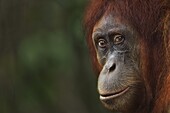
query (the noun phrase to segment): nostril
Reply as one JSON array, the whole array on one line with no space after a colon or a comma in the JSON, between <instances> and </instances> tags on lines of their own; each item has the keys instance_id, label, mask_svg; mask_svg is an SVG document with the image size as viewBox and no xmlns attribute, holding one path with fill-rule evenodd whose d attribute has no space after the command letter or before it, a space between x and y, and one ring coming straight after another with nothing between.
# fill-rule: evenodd
<instances>
[{"instance_id":1,"label":"nostril","mask_svg":"<svg viewBox=\"0 0 170 113\"><path fill-rule=\"evenodd\" d=\"M109 72L110 72L114 71L116 68L116 64L115 63L110 67Z\"/></svg>"}]
</instances>

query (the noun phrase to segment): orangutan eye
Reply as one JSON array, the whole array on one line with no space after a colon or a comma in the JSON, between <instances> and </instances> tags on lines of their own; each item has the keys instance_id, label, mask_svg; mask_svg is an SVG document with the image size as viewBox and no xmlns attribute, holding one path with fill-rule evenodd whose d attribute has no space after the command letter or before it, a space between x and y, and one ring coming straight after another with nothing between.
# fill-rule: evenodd
<instances>
[{"instance_id":1,"label":"orangutan eye","mask_svg":"<svg viewBox=\"0 0 170 113\"><path fill-rule=\"evenodd\" d=\"M115 43L113 44L117 44L115 45L123 43L125 39L122 35L115 35L114 38L113 42Z\"/></svg>"},{"instance_id":2,"label":"orangutan eye","mask_svg":"<svg viewBox=\"0 0 170 113\"><path fill-rule=\"evenodd\" d=\"M106 40L104 39L99 39L98 42L98 46L101 48L106 48L107 44Z\"/></svg>"}]
</instances>

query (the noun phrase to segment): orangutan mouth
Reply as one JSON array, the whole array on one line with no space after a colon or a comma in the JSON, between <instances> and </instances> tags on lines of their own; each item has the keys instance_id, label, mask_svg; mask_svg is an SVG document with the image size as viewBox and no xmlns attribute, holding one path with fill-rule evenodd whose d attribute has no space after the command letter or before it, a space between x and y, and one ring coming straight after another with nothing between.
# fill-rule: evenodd
<instances>
[{"instance_id":1,"label":"orangutan mouth","mask_svg":"<svg viewBox=\"0 0 170 113\"><path fill-rule=\"evenodd\" d=\"M100 95L100 100L106 100L115 98L120 96L126 93L126 92L131 88L127 87L126 88L117 92L112 93L108 94L104 94Z\"/></svg>"}]
</instances>

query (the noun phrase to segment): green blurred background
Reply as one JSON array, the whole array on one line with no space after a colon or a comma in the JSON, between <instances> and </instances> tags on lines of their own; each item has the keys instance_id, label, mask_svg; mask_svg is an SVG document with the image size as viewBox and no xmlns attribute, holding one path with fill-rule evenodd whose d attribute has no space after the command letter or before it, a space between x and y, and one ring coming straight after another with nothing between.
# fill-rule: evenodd
<instances>
[{"instance_id":1,"label":"green blurred background","mask_svg":"<svg viewBox=\"0 0 170 113\"><path fill-rule=\"evenodd\" d=\"M101 104L98 97L96 85L96 78L93 72L87 48L82 26L84 9L88 1L86 0L0 0L0 113L110 113Z\"/></svg>"}]
</instances>

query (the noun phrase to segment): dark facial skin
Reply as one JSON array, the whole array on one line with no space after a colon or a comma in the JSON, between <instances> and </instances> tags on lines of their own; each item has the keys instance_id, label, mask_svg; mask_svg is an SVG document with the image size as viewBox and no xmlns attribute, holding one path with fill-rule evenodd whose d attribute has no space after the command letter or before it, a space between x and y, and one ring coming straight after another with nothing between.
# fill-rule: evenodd
<instances>
[{"instance_id":1,"label":"dark facial skin","mask_svg":"<svg viewBox=\"0 0 170 113\"><path fill-rule=\"evenodd\" d=\"M119 15L107 15L105 14L94 27L92 37L93 43L95 47L98 61L103 68L100 73L99 77L98 78L98 90L100 95L100 99L105 106L109 109L120 112L125 113L132 113L136 112L136 109L140 107L140 103L145 99L143 97L145 93L144 91L144 87L140 74L139 46L138 47L139 43L138 34L125 20L121 19Z\"/></svg>"}]
</instances>

